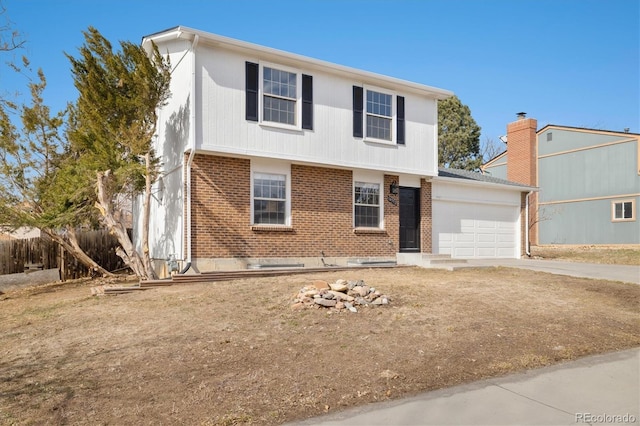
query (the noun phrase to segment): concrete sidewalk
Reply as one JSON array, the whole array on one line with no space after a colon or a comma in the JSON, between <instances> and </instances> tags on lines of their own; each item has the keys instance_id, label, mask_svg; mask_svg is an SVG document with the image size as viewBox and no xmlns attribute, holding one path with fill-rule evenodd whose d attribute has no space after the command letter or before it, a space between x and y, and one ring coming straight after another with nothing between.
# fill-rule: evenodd
<instances>
[{"instance_id":1,"label":"concrete sidewalk","mask_svg":"<svg viewBox=\"0 0 640 426\"><path fill-rule=\"evenodd\" d=\"M412 398L369 405L296 423L290 425L518 425L640 424L640 348L584 358L578 360L500 378L482 381L426 393Z\"/></svg>"},{"instance_id":2,"label":"concrete sidewalk","mask_svg":"<svg viewBox=\"0 0 640 426\"><path fill-rule=\"evenodd\" d=\"M551 260L527 259L474 259L467 261L467 264L461 267L471 267L475 266L479 267L500 266L527 269L556 274L597 279L602 279L640 284L640 266L628 265L595 264L589 263L568 262Z\"/></svg>"}]
</instances>

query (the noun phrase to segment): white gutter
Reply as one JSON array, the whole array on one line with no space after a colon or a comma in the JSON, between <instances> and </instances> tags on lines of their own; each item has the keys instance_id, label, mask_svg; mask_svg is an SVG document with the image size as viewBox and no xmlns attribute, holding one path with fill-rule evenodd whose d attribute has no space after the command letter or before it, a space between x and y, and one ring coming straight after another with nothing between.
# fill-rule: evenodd
<instances>
[{"instance_id":1,"label":"white gutter","mask_svg":"<svg viewBox=\"0 0 640 426\"><path fill-rule=\"evenodd\" d=\"M192 92L190 98L190 128L189 132L190 136L189 143L189 157L186 166L186 229L185 242L186 248L185 265L179 274L183 274L191 267L192 259L192 239L191 234L192 230L191 209L191 171L193 159L196 151L196 136L195 109L196 103L195 99L196 77L196 59L195 50L200 36L196 34L191 45L192 59L192 80L191 84Z\"/></svg>"}]
</instances>

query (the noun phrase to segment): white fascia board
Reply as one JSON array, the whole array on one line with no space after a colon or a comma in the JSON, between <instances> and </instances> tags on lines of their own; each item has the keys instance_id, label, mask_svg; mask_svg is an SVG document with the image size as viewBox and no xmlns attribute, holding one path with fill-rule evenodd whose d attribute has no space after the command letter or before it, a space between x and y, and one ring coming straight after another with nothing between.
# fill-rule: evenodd
<instances>
[{"instance_id":1,"label":"white fascia board","mask_svg":"<svg viewBox=\"0 0 640 426\"><path fill-rule=\"evenodd\" d=\"M188 39L193 39L196 35L200 37L200 44L217 44L230 49L244 51L253 55L266 56L282 61L294 64L303 64L307 68L358 78L364 83L377 84L383 83L388 87L396 87L436 99L441 100L451 97L454 93L450 91L366 71L283 51L210 33L186 27L180 26L175 28L143 37L142 45L147 49L151 41L156 43L177 38Z\"/></svg>"},{"instance_id":2,"label":"white fascia board","mask_svg":"<svg viewBox=\"0 0 640 426\"><path fill-rule=\"evenodd\" d=\"M458 185L471 186L490 188L497 188L519 192L528 192L532 191L536 192L539 191L539 187L534 187L523 185L513 185L490 182L478 181L469 179L444 177L437 176L432 178L432 182L436 183L439 182L454 184Z\"/></svg>"}]
</instances>

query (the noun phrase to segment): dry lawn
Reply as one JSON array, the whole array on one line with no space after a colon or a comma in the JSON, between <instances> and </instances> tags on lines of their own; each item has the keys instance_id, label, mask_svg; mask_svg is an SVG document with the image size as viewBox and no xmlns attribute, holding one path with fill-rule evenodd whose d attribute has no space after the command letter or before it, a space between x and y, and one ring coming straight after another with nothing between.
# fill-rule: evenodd
<instances>
[{"instance_id":1,"label":"dry lawn","mask_svg":"<svg viewBox=\"0 0 640 426\"><path fill-rule=\"evenodd\" d=\"M79 282L24 290L0 296L0 424L278 424L352 406L411 395L415 393L556 363L595 353L615 351L640 345L640 285L566 277L506 268L467 270L452 272L412 268L354 270L198 284L185 284L114 296L92 297L89 290L96 282ZM359 313L338 313L325 309L291 310L292 295L314 279L332 281L361 279L392 297L391 305L361 309Z\"/></svg>"},{"instance_id":2,"label":"dry lawn","mask_svg":"<svg viewBox=\"0 0 640 426\"><path fill-rule=\"evenodd\" d=\"M635 245L625 246L627 247L617 246L608 247L604 246L563 246L535 246L531 248L531 253L533 257L551 260L557 260L588 263L630 265L640 265L640 247Z\"/></svg>"}]
</instances>

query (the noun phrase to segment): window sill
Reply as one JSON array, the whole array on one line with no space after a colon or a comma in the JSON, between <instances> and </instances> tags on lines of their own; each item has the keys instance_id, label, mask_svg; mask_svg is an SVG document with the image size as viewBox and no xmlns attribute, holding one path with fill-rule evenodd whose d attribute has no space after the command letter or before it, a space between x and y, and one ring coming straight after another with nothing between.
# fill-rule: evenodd
<instances>
[{"instance_id":1,"label":"window sill","mask_svg":"<svg viewBox=\"0 0 640 426\"><path fill-rule=\"evenodd\" d=\"M354 234L387 234L386 230L378 228L366 228L362 227L360 228L354 228Z\"/></svg>"},{"instance_id":2,"label":"window sill","mask_svg":"<svg viewBox=\"0 0 640 426\"><path fill-rule=\"evenodd\" d=\"M295 229L291 226L285 225L252 225L251 228L252 231L261 232L293 232L294 230Z\"/></svg>"},{"instance_id":3,"label":"window sill","mask_svg":"<svg viewBox=\"0 0 640 426\"><path fill-rule=\"evenodd\" d=\"M365 137L363 140L368 143L372 143L396 147L398 146L396 142L395 141L381 140L383 139L367 138Z\"/></svg>"},{"instance_id":4,"label":"window sill","mask_svg":"<svg viewBox=\"0 0 640 426\"><path fill-rule=\"evenodd\" d=\"M303 133L303 129L300 127L283 124L275 122L272 122L262 121L258 124L263 127L282 130L286 130L299 133Z\"/></svg>"}]
</instances>

